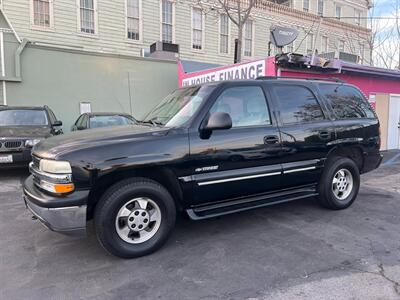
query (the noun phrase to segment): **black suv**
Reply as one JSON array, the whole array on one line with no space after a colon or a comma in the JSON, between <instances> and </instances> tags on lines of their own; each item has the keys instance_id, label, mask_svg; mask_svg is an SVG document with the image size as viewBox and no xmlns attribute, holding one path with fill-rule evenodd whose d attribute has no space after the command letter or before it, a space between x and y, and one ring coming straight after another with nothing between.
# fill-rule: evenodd
<instances>
[{"instance_id":1,"label":"black suv","mask_svg":"<svg viewBox=\"0 0 400 300\"><path fill-rule=\"evenodd\" d=\"M0 106L0 168L9 167L17 167L22 166L27 167L29 162L32 160L31 155L31 150L34 145L40 141L53 135L57 135L63 133L60 127L63 123L57 119L51 109L47 106L39 107Z\"/></svg>"},{"instance_id":2,"label":"black suv","mask_svg":"<svg viewBox=\"0 0 400 300\"><path fill-rule=\"evenodd\" d=\"M380 149L379 121L362 93L354 86L335 81L260 78L252 81L229 81L189 87L177 90L171 94L149 113L147 117L137 125L113 127L73 133L48 139L35 146L30 170L32 174L24 183L25 201L31 212L52 230L67 233L78 233L85 230L87 221L93 218L98 239L103 247L116 256L127 258L137 257L153 252L164 244L174 226L177 212L185 211L191 219L198 220L309 197L315 196L324 207L337 210L349 207L356 198L360 184L360 174L377 168L381 161Z\"/></svg>"}]
</instances>

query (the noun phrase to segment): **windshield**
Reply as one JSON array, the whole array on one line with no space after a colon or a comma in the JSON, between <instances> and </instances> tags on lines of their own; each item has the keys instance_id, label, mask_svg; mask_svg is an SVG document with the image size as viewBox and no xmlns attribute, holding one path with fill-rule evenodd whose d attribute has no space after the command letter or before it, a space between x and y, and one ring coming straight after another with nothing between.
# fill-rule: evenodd
<instances>
[{"instance_id":1,"label":"windshield","mask_svg":"<svg viewBox=\"0 0 400 300\"><path fill-rule=\"evenodd\" d=\"M47 116L44 110L13 109L8 110L0 110L0 126L48 126L48 121Z\"/></svg>"},{"instance_id":2,"label":"windshield","mask_svg":"<svg viewBox=\"0 0 400 300\"><path fill-rule=\"evenodd\" d=\"M94 116L90 118L90 128L106 127L111 126L128 125L135 124L134 120L124 116L115 115L112 115L108 116Z\"/></svg>"},{"instance_id":3,"label":"windshield","mask_svg":"<svg viewBox=\"0 0 400 300\"><path fill-rule=\"evenodd\" d=\"M169 95L146 116L143 122L149 122L168 127L174 127L179 126L187 122L196 112L205 98L211 93L215 86L211 85L205 86L197 86L178 89Z\"/></svg>"}]
</instances>

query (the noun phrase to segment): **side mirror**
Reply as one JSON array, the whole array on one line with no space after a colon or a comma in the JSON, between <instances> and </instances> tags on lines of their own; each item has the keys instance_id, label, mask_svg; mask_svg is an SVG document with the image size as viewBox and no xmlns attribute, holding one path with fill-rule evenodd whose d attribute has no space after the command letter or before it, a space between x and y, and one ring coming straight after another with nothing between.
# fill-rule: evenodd
<instances>
[{"instance_id":1,"label":"side mirror","mask_svg":"<svg viewBox=\"0 0 400 300\"><path fill-rule=\"evenodd\" d=\"M58 120L57 120L52 124L54 127L58 127L62 126L62 121Z\"/></svg>"},{"instance_id":2,"label":"side mirror","mask_svg":"<svg viewBox=\"0 0 400 300\"><path fill-rule=\"evenodd\" d=\"M210 131L217 130L221 130L228 129L232 128L232 120L229 114L224 112L218 112L211 114L205 127L206 130Z\"/></svg>"}]
</instances>

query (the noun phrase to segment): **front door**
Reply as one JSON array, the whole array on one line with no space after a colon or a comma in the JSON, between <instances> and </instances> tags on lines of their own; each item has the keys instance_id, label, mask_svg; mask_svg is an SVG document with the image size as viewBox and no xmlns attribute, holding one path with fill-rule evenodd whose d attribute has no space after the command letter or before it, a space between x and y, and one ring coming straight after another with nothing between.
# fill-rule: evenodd
<instances>
[{"instance_id":1,"label":"front door","mask_svg":"<svg viewBox=\"0 0 400 300\"><path fill-rule=\"evenodd\" d=\"M389 110L388 133L388 149L400 149L400 96L397 96L391 95L389 105Z\"/></svg>"},{"instance_id":2,"label":"front door","mask_svg":"<svg viewBox=\"0 0 400 300\"><path fill-rule=\"evenodd\" d=\"M277 125L271 114L261 83L236 83L235 86L227 86L219 94L205 118L215 112L225 112L231 116L233 125L231 129L213 131L210 136L205 138L200 135L197 128L190 133L190 163L193 175L188 177L192 182L194 194L192 201L194 205L217 201L227 200L270 191L278 188L281 181L281 166L279 160L279 154L281 150Z\"/></svg>"},{"instance_id":3,"label":"front door","mask_svg":"<svg viewBox=\"0 0 400 300\"><path fill-rule=\"evenodd\" d=\"M275 105L278 107L279 125L282 143L282 156L283 180L286 187L298 186L316 183L323 167L324 160L327 156L331 142L335 139L335 130L332 122L329 118L328 113L317 99L316 95L310 86L306 86L286 83L271 85L271 92L274 96Z\"/></svg>"}]
</instances>

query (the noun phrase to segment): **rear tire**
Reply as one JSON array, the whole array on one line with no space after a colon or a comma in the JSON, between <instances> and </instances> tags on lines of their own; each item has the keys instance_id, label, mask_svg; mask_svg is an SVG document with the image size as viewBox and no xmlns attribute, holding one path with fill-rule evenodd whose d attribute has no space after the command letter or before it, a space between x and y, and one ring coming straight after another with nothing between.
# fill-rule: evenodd
<instances>
[{"instance_id":1,"label":"rear tire","mask_svg":"<svg viewBox=\"0 0 400 300\"><path fill-rule=\"evenodd\" d=\"M319 202L323 207L334 210L344 209L350 206L355 200L358 194L360 183L360 175L359 170L355 162L349 158L341 157L333 157L328 160L324 168L318 187L319 196L318 197Z\"/></svg>"},{"instance_id":2,"label":"rear tire","mask_svg":"<svg viewBox=\"0 0 400 300\"><path fill-rule=\"evenodd\" d=\"M121 258L133 258L143 256L152 253L160 248L167 240L174 226L176 217L176 210L174 200L166 189L158 183L152 180L144 178L132 178L124 180L113 185L104 193L96 207L94 218L95 229L98 240L103 247L110 253Z\"/></svg>"}]
</instances>

